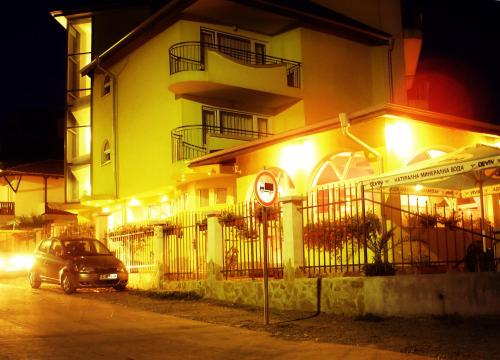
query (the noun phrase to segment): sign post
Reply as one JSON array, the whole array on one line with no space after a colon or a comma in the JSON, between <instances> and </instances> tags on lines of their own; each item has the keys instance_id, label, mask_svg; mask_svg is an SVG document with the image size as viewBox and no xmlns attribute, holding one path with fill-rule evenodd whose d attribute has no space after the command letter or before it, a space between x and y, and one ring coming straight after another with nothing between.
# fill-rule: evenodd
<instances>
[{"instance_id":1,"label":"sign post","mask_svg":"<svg viewBox=\"0 0 500 360\"><path fill-rule=\"evenodd\" d=\"M262 205L263 238L263 258L264 262L263 266L264 294L264 319L265 325L269 325L269 296L268 273L268 235L267 212L267 208L273 205L277 197L278 189L277 182L274 175L270 171L264 170L258 173L254 185L254 193L258 202Z\"/></svg>"}]
</instances>

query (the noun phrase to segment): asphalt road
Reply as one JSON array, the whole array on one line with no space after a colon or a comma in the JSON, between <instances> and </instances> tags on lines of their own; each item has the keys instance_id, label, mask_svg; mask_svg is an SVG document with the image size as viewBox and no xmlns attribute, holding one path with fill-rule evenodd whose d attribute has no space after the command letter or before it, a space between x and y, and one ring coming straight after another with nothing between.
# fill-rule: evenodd
<instances>
[{"instance_id":1,"label":"asphalt road","mask_svg":"<svg viewBox=\"0 0 500 360\"><path fill-rule=\"evenodd\" d=\"M287 341L275 338L266 333L194 321L131 308L120 305L98 301L99 293L95 291L95 299L91 296L84 298L64 294L58 286L45 284L40 289L34 290L29 287L27 280L0 278L0 359L165 359L310 359L326 358L331 359L426 359L421 357L369 348L302 341Z\"/></svg>"}]
</instances>

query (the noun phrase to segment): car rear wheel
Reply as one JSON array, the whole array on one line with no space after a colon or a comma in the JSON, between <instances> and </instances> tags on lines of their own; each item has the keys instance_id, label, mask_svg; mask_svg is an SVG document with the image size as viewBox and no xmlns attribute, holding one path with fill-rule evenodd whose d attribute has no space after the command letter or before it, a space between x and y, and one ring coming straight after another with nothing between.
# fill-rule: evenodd
<instances>
[{"instance_id":1,"label":"car rear wheel","mask_svg":"<svg viewBox=\"0 0 500 360\"><path fill-rule=\"evenodd\" d=\"M120 284L118 285L113 286L114 289L118 291L124 291L126 289L126 285Z\"/></svg>"},{"instance_id":2,"label":"car rear wheel","mask_svg":"<svg viewBox=\"0 0 500 360\"><path fill-rule=\"evenodd\" d=\"M39 288L41 285L41 280L39 274L35 270L31 270L29 274L29 278L30 286L35 289Z\"/></svg>"},{"instance_id":3,"label":"car rear wheel","mask_svg":"<svg viewBox=\"0 0 500 360\"><path fill-rule=\"evenodd\" d=\"M63 290L66 294L70 294L74 292L75 292L76 288L73 278L68 272L64 272L61 277L61 286Z\"/></svg>"}]
</instances>

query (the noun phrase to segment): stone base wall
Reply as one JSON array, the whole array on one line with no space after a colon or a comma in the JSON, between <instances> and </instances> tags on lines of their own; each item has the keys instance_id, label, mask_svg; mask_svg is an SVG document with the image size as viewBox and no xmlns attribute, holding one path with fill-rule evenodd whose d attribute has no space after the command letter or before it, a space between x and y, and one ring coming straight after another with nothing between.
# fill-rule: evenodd
<instances>
[{"instance_id":1,"label":"stone base wall","mask_svg":"<svg viewBox=\"0 0 500 360\"><path fill-rule=\"evenodd\" d=\"M369 313L384 316L403 316L459 314L463 316L500 315L500 273L472 273L470 274L447 274L376 277L337 277L317 279L301 278L274 280L269 280L269 307L281 310L319 311L349 316L363 315ZM243 305L263 306L264 302L263 280L227 280L211 278L201 281L164 281L161 288L168 291L196 291L206 298L215 299ZM320 303L318 308L318 298Z\"/></svg>"},{"instance_id":2,"label":"stone base wall","mask_svg":"<svg viewBox=\"0 0 500 360\"><path fill-rule=\"evenodd\" d=\"M130 273L129 276L128 287L136 289L159 289L158 275L155 273Z\"/></svg>"}]
</instances>

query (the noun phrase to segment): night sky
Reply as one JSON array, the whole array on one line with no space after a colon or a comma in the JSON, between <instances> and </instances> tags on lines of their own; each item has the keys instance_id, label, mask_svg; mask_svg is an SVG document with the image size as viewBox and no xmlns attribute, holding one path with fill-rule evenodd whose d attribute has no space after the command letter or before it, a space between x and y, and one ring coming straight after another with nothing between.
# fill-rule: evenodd
<instances>
[{"instance_id":1,"label":"night sky","mask_svg":"<svg viewBox=\"0 0 500 360\"><path fill-rule=\"evenodd\" d=\"M63 158L63 134L65 75L65 30L48 14L46 1L39 0L19 1L8 5L1 24L3 37L1 62L3 85L0 112L0 161L6 164ZM423 14L423 46L417 78L432 81L430 106L431 110L469 117L500 124L500 53L497 49L500 42L500 1L492 0L409 0L412 6L420 9Z\"/></svg>"}]
</instances>

